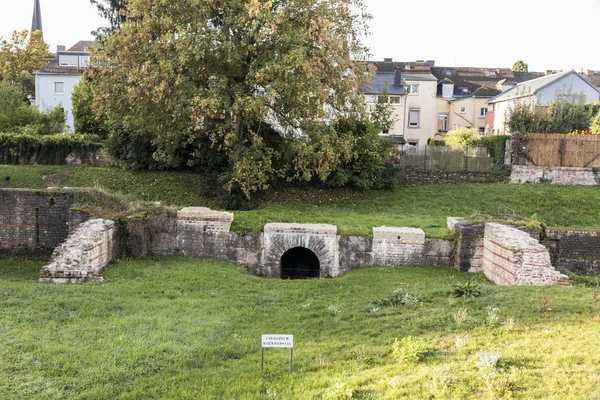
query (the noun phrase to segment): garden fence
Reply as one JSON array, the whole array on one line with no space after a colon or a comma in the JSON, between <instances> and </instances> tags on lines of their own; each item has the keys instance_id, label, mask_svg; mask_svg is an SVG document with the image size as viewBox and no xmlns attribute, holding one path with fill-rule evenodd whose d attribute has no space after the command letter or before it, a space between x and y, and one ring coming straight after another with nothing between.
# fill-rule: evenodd
<instances>
[{"instance_id":1,"label":"garden fence","mask_svg":"<svg viewBox=\"0 0 600 400\"><path fill-rule=\"evenodd\" d=\"M600 167L600 135L580 135L570 136L563 134L527 134L526 152L529 157L529 161L539 166L589 167L587 168Z\"/></svg>"},{"instance_id":2,"label":"garden fence","mask_svg":"<svg viewBox=\"0 0 600 400\"><path fill-rule=\"evenodd\" d=\"M400 155L400 164L409 167L420 169L427 171L460 172L464 171L473 172L491 172L495 169L493 158L488 155L487 148L482 147L458 148L453 148L445 146L427 146L423 151L409 151Z\"/></svg>"}]
</instances>

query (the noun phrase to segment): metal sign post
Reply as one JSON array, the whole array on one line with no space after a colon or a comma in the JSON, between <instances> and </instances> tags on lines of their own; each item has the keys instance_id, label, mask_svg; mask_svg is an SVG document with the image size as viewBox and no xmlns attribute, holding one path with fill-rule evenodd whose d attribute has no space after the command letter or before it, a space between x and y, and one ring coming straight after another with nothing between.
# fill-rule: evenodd
<instances>
[{"instance_id":1,"label":"metal sign post","mask_svg":"<svg viewBox=\"0 0 600 400\"><path fill-rule=\"evenodd\" d=\"M261 370L264 370L264 360L265 348L290 348L290 374L293 369L293 335L275 334L263 334L262 337L261 360Z\"/></svg>"}]
</instances>

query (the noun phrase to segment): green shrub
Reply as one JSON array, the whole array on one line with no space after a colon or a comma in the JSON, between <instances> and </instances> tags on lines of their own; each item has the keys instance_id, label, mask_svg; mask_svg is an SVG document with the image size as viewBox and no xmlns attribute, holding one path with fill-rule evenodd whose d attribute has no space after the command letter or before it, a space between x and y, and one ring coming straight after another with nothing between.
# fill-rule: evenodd
<instances>
[{"instance_id":1,"label":"green shrub","mask_svg":"<svg viewBox=\"0 0 600 400\"><path fill-rule=\"evenodd\" d=\"M468 281L465 283L458 282L453 285L450 294L454 297L472 298L481 296L482 292L481 291L481 287L473 281Z\"/></svg>"},{"instance_id":2,"label":"green shrub","mask_svg":"<svg viewBox=\"0 0 600 400\"><path fill-rule=\"evenodd\" d=\"M41 136L30 134L16 134L0 133L0 164L11 164L28 163L31 158L36 155L36 164L55 165L64 164L66 158L69 154L73 153L80 157L84 158L91 152L99 150L101 146L99 143L92 141L93 137L88 137L81 135L62 134Z\"/></svg>"},{"instance_id":3,"label":"green shrub","mask_svg":"<svg viewBox=\"0 0 600 400\"><path fill-rule=\"evenodd\" d=\"M429 351L429 348L423 339L410 336L402 338L401 340L396 339L392 345L392 354L397 362L405 364L410 364L422 361Z\"/></svg>"},{"instance_id":4,"label":"green shrub","mask_svg":"<svg viewBox=\"0 0 600 400\"><path fill-rule=\"evenodd\" d=\"M591 125L591 130L593 134L600 135L600 113L598 113L594 118Z\"/></svg>"},{"instance_id":5,"label":"green shrub","mask_svg":"<svg viewBox=\"0 0 600 400\"><path fill-rule=\"evenodd\" d=\"M475 130L467 128L460 128L453 130L449 131L446 136L446 145L450 147L460 148L473 147L476 139L477 138Z\"/></svg>"},{"instance_id":6,"label":"green shrub","mask_svg":"<svg viewBox=\"0 0 600 400\"><path fill-rule=\"evenodd\" d=\"M92 108L93 96L92 87L85 76L74 89L72 95L72 99L74 123L75 132L81 134L94 134L104 138L108 135L108 129L103 118L97 118Z\"/></svg>"}]
</instances>

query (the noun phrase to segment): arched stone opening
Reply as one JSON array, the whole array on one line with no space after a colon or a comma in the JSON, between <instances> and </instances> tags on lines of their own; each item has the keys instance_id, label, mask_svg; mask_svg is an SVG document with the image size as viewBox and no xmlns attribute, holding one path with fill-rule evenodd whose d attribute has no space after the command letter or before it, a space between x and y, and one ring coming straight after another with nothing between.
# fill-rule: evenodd
<instances>
[{"instance_id":1,"label":"arched stone opening","mask_svg":"<svg viewBox=\"0 0 600 400\"><path fill-rule=\"evenodd\" d=\"M287 251L282 255L280 263L281 279L299 279L320 278L320 261L316 254L312 251L304 247L296 247Z\"/></svg>"}]
</instances>

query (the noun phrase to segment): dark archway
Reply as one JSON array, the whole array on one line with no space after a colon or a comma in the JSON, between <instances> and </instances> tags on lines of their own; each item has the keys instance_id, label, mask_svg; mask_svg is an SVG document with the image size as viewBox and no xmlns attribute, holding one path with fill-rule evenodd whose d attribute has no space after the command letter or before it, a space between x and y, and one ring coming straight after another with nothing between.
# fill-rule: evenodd
<instances>
[{"instance_id":1,"label":"dark archway","mask_svg":"<svg viewBox=\"0 0 600 400\"><path fill-rule=\"evenodd\" d=\"M283 279L301 279L316 278L320 277L320 263L318 258L315 253L308 249L303 247L297 247L289 250L284 253L281 258L281 273L280 277Z\"/></svg>"}]
</instances>

